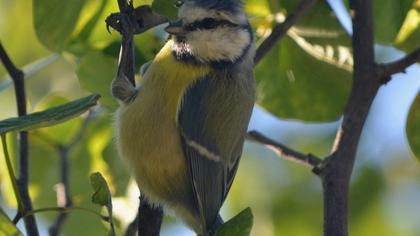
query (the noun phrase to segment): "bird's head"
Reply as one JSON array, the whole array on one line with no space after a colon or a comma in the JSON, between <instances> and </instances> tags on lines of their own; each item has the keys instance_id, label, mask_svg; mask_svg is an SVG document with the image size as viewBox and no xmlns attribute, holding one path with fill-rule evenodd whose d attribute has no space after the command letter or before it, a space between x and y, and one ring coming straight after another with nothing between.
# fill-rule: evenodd
<instances>
[{"instance_id":1,"label":"bird's head","mask_svg":"<svg viewBox=\"0 0 420 236\"><path fill-rule=\"evenodd\" d=\"M244 13L242 3L238 0L185 0L177 2L179 6L178 15L178 19L170 23L165 30L172 35L173 45L173 52L176 58L185 61L203 63L234 63L246 55L253 42L253 35L246 14Z\"/></svg>"}]
</instances>

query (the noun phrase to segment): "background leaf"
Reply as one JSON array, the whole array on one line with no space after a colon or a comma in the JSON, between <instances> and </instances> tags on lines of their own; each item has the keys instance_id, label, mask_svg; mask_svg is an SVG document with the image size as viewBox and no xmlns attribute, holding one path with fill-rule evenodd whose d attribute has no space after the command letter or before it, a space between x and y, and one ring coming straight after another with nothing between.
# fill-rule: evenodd
<instances>
[{"instance_id":1,"label":"background leaf","mask_svg":"<svg viewBox=\"0 0 420 236\"><path fill-rule=\"evenodd\" d=\"M419 46L420 38L420 0L417 0L413 5L413 6L408 12L401 28L395 41L396 45L401 48L407 52L409 52L415 49Z\"/></svg>"},{"instance_id":2,"label":"background leaf","mask_svg":"<svg viewBox=\"0 0 420 236\"><path fill-rule=\"evenodd\" d=\"M408 116L406 130L411 149L419 161L420 159L420 93L416 98L411 108Z\"/></svg>"},{"instance_id":3,"label":"background leaf","mask_svg":"<svg viewBox=\"0 0 420 236\"><path fill-rule=\"evenodd\" d=\"M177 9L175 6L175 0L154 0L152 4L152 9L158 13L171 19L175 19L177 15Z\"/></svg>"},{"instance_id":4,"label":"background leaf","mask_svg":"<svg viewBox=\"0 0 420 236\"><path fill-rule=\"evenodd\" d=\"M296 119L307 121L329 121L338 119L341 115L350 90L353 59L350 47L350 39L337 22L334 15L326 4L318 4L306 15L300 20L297 25L290 30L287 37L283 38L273 50L256 66L255 75L258 86L258 96L257 103L278 117ZM271 4L271 9L283 9L288 12L293 10L296 4L294 1L281 1L281 5ZM263 30L257 30L257 34L264 35Z\"/></svg>"},{"instance_id":5,"label":"background leaf","mask_svg":"<svg viewBox=\"0 0 420 236\"><path fill-rule=\"evenodd\" d=\"M88 91L100 94L103 99L99 102L104 105L108 108L115 109L118 104L111 94L110 90L111 80L115 77L117 69L117 60L112 57L108 56L103 53L99 51L90 51L81 57L79 64L78 63L77 73L81 86Z\"/></svg>"},{"instance_id":6,"label":"background leaf","mask_svg":"<svg viewBox=\"0 0 420 236\"><path fill-rule=\"evenodd\" d=\"M55 51L61 51L70 42L72 34L75 28L81 11L86 1L84 0L60 1L62 0L33 0L33 9L34 25L36 33L40 41L49 49Z\"/></svg>"},{"instance_id":7,"label":"background leaf","mask_svg":"<svg viewBox=\"0 0 420 236\"><path fill-rule=\"evenodd\" d=\"M216 236L249 236L252 228L253 222L253 217L252 212L250 208L247 208L241 212L237 215L228 221L223 224L216 233Z\"/></svg>"},{"instance_id":8,"label":"background leaf","mask_svg":"<svg viewBox=\"0 0 420 236\"><path fill-rule=\"evenodd\" d=\"M374 28L375 38L376 42L384 44L390 44L394 42L401 27L406 17L409 10L413 4L417 0L376 0L373 2L374 12Z\"/></svg>"}]
</instances>

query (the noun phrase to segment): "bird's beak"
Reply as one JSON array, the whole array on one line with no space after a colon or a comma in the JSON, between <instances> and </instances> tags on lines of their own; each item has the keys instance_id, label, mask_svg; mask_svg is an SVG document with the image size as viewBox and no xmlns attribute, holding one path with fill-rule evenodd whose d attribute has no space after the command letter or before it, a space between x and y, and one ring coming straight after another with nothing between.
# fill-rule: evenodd
<instances>
[{"instance_id":1,"label":"bird's beak","mask_svg":"<svg viewBox=\"0 0 420 236\"><path fill-rule=\"evenodd\" d=\"M185 31L183 27L183 22L180 18L179 20L169 22L169 24L165 29L166 32L172 35L181 36L185 34Z\"/></svg>"}]
</instances>

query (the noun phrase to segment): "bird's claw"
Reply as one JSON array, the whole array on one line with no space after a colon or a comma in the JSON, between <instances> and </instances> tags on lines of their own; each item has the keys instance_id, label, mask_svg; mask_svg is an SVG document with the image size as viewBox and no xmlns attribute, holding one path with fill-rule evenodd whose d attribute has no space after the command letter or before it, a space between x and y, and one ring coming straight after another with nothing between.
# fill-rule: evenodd
<instances>
[{"instance_id":1,"label":"bird's claw","mask_svg":"<svg viewBox=\"0 0 420 236\"><path fill-rule=\"evenodd\" d=\"M107 17L105 21L106 23L106 28L109 33L111 33L110 30L110 28L112 28L120 33L124 35L128 30L128 18L127 14L123 13L113 13Z\"/></svg>"},{"instance_id":2,"label":"bird's claw","mask_svg":"<svg viewBox=\"0 0 420 236\"><path fill-rule=\"evenodd\" d=\"M105 19L107 31L110 32L109 28L113 28L121 34L125 36L142 33L147 30L153 27L168 21L167 18L157 14L148 6L144 5L134 9L130 7L130 10L124 12L118 13L113 13L107 17L106 21ZM128 3L132 5L132 2Z\"/></svg>"}]
</instances>

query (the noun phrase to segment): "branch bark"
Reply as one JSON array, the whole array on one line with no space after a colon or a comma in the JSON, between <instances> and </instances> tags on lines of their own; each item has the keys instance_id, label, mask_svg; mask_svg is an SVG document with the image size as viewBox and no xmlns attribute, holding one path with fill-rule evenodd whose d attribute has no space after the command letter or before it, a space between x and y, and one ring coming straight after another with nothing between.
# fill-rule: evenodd
<instances>
[{"instance_id":1,"label":"branch bark","mask_svg":"<svg viewBox=\"0 0 420 236\"><path fill-rule=\"evenodd\" d=\"M258 64L261 60L275 45L287 32L297 21L313 7L318 0L302 0L298 5L296 9L293 13L289 15L283 23L277 25L273 28L272 32L261 44L258 48L254 60L255 64Z\"/></svg>"},{"instance_id":2,"label":"branch bark","mask_svg":"<svg viewBox=\"0 0 420 236\"><path fill-rule=\"evenodd\" d=\"M29 183L29 146L28 133L24 131L25 132L19 132L19 167L18 174L17 183L24 207L23 212L18 212L17 216L18 215L25 215L25 213L32 210L32 203L30 198L28 189ZM14 84L17 108L18 112L18 116L26 115L26 100L24 75L23 71L17 68L11 60L0 41L0 58L4 66L11 77ZM32 214L29 216L25 216L24 219L25 227L28 235L35 236L39 235L39 234L35 218Z\"/></svg>"},{"instance_id":3,"label":"branch bark","mask_svg":"<svg viewBox=\"0 0 420 236\"><path fill-rule=\"evenodd\" d=\"M388 77L394 74L402 72L405 72L405 69L411 65L417 63L415 62L420 62L420 47L408 54L402 58L393 62L381 64L379 65L378 66L379 73L378 71L379 76L384 77Z\"/></svg>"},{"instance_id":4,"label":"branch bark","mask_svg":"<svg viewBox=\"0 0 420 236\"><path fill-rule=\"evenodd\" d=\"M290 148L286 146L267 137L261 133L257 131L249 131L248 134L247 139L253 141L260 143L268 147L274 151L280 156L286 159L312 168L316 173L316 169L322 164L322 159L319 158L311 154L304 154Z\"/></svg>"},{"instance_id":5,"label":"branch bark","mask_svg":"<svg viewBox=\"0 0 420 236\"><path fill-rule=\"evenodd\" d=\"M346 107L343 116L343 121L335 139L331 154L326 160L320 174L323 183L324 201L324 235L329 236L348 236L348 197L350 180L353 168L358 143L368 114L373 101L381 84L381 77L375 72L376 66L374 62L372 4L371 0L350 0L350 6L353 12L353 38L352 38L354 57L354 69L352 90Z\"/></svg>"}]
</instances>

